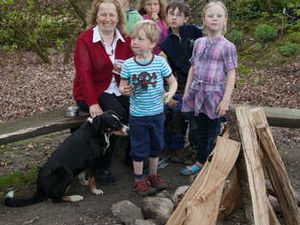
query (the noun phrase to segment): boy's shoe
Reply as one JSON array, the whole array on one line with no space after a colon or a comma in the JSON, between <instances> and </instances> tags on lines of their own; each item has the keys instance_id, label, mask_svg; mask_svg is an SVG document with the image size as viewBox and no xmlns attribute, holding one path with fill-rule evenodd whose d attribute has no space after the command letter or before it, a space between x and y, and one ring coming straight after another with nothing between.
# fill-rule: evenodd
<instances>
[{"instance_id":1,"label":"boy's shoe","mask_svg":"<svg viewBox=\"0 0 300 225\"><path fill-rule=\"evenodd\" d=\"M150 186L146 180L144 179L140 180L134 180L133 185L135 191L139 194L143 196L148 196L155 193L157 191L154 188L150 187Z\"/></svg>"},{"instance_id":2,"label":"boy's shoe","mask_svg":"<svg viewBox=\"0 0 300 225\"><path fill-rule=\"evenodd\" d=\"M156 190L160 191L166 189L168 185L167 184L165 180L161 178L157 175L148 175L146 179L150 182L151 186L152 188L153 186Z\"/></svg>"}]
</instances>

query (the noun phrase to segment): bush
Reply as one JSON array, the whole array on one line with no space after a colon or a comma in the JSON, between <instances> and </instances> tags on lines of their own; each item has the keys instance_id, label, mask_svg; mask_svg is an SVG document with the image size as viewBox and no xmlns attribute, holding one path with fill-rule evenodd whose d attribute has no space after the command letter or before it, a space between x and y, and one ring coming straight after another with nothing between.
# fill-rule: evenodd
<instances>
[{"instance_id":1,"label":"bush","mask_svg":"<svg viewBox=\"0 0 300 225\"><path fill-rule=\"evenodd\" d=\"M256 28L254 35L257 40L263 43L274 40L277 36L277 29L272 26L264 24L260 25L259 24Z\"/></svg>"},{"instance_id":2,"label":"bush","mask_svg":"<svg viewBox=\"0 0 300 225\"><path fill-rule=\"evenodd\" d=\"M73 35L78 29L78 19L69 11L63 10L68 6L46 5L40 4L38 0L2 0L1 2L2 10L0 20L1 33L0 38L1 49L22 48L36 52L43 61L49 62L48 53L49 48L61 48L64 46L72 45L75 41L77 34Z\"/></svg>"},{"instance_id":3,"label":"bush","mask_svg":"<svg viewBox=\"0 0 300 225\"><path fill-rule=\"evenodd\" d=\"M237 45L241 43L243 38L243 32L241 31L235 30L233 30L229 32L226 36L230 41Z\"/></svg>"},{"instance_id":4,"label":"bush","mask_svg":"<svg viewBox=\"0 0 300 225\"><path fill-rule=\"evenodd\" d=\"M290 43L292 42L288 42L279 47L279 50L282 55L287 56L291 56L296 54L296 53L300 51L300 44Z\"/></svg>"}]
</instances>

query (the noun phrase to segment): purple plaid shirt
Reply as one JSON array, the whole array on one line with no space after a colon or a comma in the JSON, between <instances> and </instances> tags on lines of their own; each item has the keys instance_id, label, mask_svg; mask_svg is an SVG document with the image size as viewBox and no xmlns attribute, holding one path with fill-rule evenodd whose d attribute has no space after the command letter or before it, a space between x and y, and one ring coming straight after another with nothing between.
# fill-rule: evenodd
<instances>
[{"instance_id":1,"label":"purple plaid shirt","mask_svg":"<svg viewBox=\"0 0 300 225\"><path fill-rule=\"evenodd\" d=\"M190 89L188 91L188 95L183 99L182 110L184 112L189 112L194 111L196 116L200 113L205 113L209 118L214 119L219 118L216 114L216 110L223 97L225 89L225 75L231 70L237 68L237 51L235 45L228 40L223 36L222 36L210 41L207 37L203 37L196 40L194 47L192 56L190 60L193 67L193 78Z\"/></svg>"}]
</instances>

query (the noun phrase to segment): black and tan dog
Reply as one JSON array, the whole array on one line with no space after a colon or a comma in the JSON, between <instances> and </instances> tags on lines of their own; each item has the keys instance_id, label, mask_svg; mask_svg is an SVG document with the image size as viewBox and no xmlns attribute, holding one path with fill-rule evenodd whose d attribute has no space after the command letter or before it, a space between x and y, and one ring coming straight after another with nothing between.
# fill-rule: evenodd
<instances>
[{"instance_id":1,"label":"black and tan dog","mask_svg":"<svg viewBox=\"0 0 300 225\"><path fill-rule=\"evenodd\" d=\"M73 178L87 169L95 167L95 161L109 150L109 136L113 134L120 136L124 136L128 134L128 127L121 123L119 116L114 111L107 111L102 114L92 119L90 118L76 131L71 135L54 151L45 164L39 171L37 181L37 190L33 197L26 199L17 199L13 198L13 191L9 192L6 197L4 202L6 206L15 207L25 206L35 204L50 199L54 202L62 202L67 201L71 202L83 200L83 196L77 195L66 196L65 192L70 183L72 182ZM95 178L92 175L88 180L88 184L91 190L95 194L103 194L102 190L96 188Z\"/></svg>"}]
</instances>

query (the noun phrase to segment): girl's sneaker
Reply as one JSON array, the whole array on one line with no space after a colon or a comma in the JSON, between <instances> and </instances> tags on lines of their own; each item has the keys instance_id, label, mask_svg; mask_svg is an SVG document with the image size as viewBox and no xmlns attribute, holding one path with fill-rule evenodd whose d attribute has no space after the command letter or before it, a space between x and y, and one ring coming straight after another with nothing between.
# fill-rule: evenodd
<instances>
[{"instance_id":1,"label":"girl's sneaker","mask_svg":"<svg viewBox=\"0 0 300 225\"><path fill-rule=\"evenodd\" d=\"M181 174L186 176L195 174L199 172L201 170L202 166L199 162L195 162L193 165L187 166L186 166L182 169L180 171Z\"/></svg>"},{"instance_id":2,"label":"girl's sneaker","mask_svg":"<svg viewBox=\"0 0 300 225\"><path fill-rule=\"evenodd\" d=\"M148 196L153 194L157 191L154 188L150 187L149 183L144 179L140 179L142 180L134 180L133 185L135 191L139 194L143 196Z\"/></svg>"},{"instance_id":3,"label":"girl's sneaker","mask_svg":"<svg viewBox=\"0 0 300 225\"><path fill-rule=\"evenodd\" d=\"M146 179L150 182L151 186L152 187L156 189L158 191L160 191L166 189L168 185L167 184L165 180L159 177L159 175L148 175Z\"/></svg>"}]
</instances>

